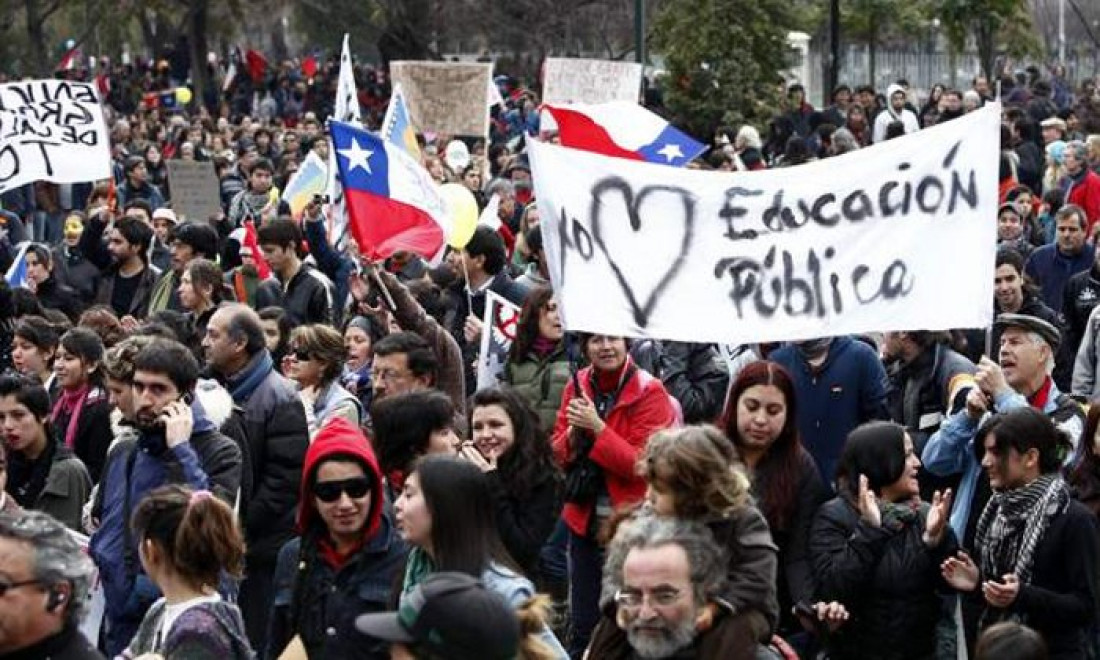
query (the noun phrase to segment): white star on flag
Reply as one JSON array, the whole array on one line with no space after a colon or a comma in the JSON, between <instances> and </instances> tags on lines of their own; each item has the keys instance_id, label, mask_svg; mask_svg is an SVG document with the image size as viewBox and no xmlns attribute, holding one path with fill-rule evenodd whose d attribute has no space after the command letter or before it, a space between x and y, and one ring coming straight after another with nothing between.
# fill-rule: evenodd
<instances>
[{"instance_id":1,"label":"white star on flag","mask_svg":"<svg viewBox=\"0 0 1100 660\"><path fill-rule=\"evenodd\" d=\"M338 153L348 161L348 170L349 174L357 167L361 167L369 174L373 174L369 162L369 158L373 155L373 151L362 148L354 138L352 138L350 147L346 149L338 150Z\"/></svg>"},{"instance_id":2,"label":"white star on flag","mask_svg":"<svg viewBox=\"0 0 1100 660\"><path fill-rule=\"evenodd\" d=\"M678 158L684 158L684 155L679 145L672 143L668 143L661 149L655 152L665 157L668 162L671 162Z\"/></svg>"}]
</instances>

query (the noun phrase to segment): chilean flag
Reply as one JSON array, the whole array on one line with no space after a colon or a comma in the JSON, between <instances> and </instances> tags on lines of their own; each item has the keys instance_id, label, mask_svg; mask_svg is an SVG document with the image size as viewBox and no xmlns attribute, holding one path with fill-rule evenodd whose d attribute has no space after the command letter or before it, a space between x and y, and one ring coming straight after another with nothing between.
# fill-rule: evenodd
<instances>
[{"instance_id":1,"label":"chilean flag","mask_svg":"<svg viewBox=\"0 0 1100 660\"><path fill-rule=\"evenodd\" d=\"M442 255L452 225L446 203L426 169L398 146L388 142L367 131L342 122L330 121L329 126L347 206L351 233L363 254L375 260L386 258L400 251L410 251L434 261Z\"/></svg>"},{"instance_id":2,"label":"chilean flag","mask_svg":"<svg viewBox=\"0 0 1100 660\"><path fill-rule=\"evenodd\" d=\"M611 156L674 166L684 166L706 150L706 146L675 128L659 116L639 105L624 100L599 104L578 104L544 105L543 109L557 122L561 145Z\"/></svg>"}]
</instances>

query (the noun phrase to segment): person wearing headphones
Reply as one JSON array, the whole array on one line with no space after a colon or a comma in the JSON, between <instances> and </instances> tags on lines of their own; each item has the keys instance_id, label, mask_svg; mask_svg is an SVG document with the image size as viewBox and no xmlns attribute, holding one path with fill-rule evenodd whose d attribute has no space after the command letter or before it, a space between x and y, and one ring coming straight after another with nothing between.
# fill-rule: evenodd
<instances>
[{"instance_id":1,"label":"person wearing headphones","mask_svg":"<svg viewBox=\"0 0 1100 660\"><path fill-rule=\"evenodd\" d=\"M47 514L36 511L0 514L0 648L0 658L7 660L38 658L55 658L69 660L102 660L103 656L94 648L78 629L92 581L93 565L66 527Z\"/></svg>"}]
</instances>

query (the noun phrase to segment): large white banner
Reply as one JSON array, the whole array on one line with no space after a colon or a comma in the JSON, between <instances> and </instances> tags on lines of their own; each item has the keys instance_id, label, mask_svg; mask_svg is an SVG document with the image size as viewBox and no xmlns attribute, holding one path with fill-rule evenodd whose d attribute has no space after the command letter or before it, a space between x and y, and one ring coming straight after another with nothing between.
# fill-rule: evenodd
<instances>
[{"instance_id":1,"label":"large white banner","mask_svg":"<svg viewBox=\"0 0 1100 660\"><path fill-rule=\"evenodd\" d=\"M112 175L109 139L102 111L94 86L86 83L57 80L30 80L0 85L0 192L38 180L46 180L58 183L76 183L108 178Z\"/></svg>"},{"instance_id":2,"label":"large white banner","mask_svg":"<svg viewBox=\"0 0 1100 660\"><path fill-rule=\"evenodd\" d=\"M542 99L544 103L601 103L613 101L625 101L637 103L640 97L643 68L641 63L593 59L547 58L544 64L543 94Z\"/></svg>"},{"instance_id":3,"label":"large white banner","mask_svg":"<svg viewBox=\"0 0 1100 660\"><path fill-rule=\"evenodd\" d=\"M992 103L974 114L870 148L793 168L737 173L690 171L619 159L531 141L529 147L550 271L568 329L606 334L702 342L746 343L876 331L980 327L990 324L992 312L998 172L1000 106Z\"/></svg>"}]
</instances>

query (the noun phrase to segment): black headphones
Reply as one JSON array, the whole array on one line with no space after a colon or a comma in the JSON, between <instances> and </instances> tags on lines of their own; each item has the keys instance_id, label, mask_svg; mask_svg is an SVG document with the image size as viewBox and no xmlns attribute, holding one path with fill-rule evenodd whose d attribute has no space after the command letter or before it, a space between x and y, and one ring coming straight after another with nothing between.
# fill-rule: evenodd
<instances>
[{"instance_id":1,"label":"black headphones","mask_svg":"<svg viewBox=\"0 0 1100 660\"><path fill-rule=\"evenodd\" d=\"M46 605L46 611L53 614L59 607L63 605L66 599L66 595L62 590L55 586L50 589Z\"/></svg>"}]
</instances>

